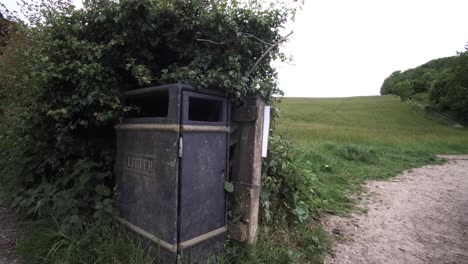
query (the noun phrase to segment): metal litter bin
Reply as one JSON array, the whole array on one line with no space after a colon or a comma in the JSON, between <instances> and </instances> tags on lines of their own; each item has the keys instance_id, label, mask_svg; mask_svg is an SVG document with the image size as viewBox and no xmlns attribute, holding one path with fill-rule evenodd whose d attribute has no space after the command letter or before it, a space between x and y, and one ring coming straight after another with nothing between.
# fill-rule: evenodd
<instances>
[{"instance_id":1,"label":"metal litter bin","mask_svg":"<svg viewBox=\"0 0 468 264\"><path fill-rule=\"evenodd\" d=\"M126 106L133 106L137 108L126 113L122 123L116 126L117 150L115 167L117 192L116 204L120 212L118 220L147 241L151 241L152 251L157 253L158 262L174 263L178 260L197 262L212 253L221 250L224 246L226 227L226 195L224 189L228 160L228 103L226 97L215 91L195 89L192 85L172 84L129 91L124 94L124 102Z\"/></svg>"}]
</instances>

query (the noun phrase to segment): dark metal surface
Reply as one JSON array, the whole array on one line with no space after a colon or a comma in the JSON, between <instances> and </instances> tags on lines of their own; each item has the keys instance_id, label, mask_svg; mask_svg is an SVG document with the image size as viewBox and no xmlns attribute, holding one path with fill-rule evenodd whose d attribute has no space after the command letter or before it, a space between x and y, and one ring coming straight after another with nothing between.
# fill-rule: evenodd
<instances>
[{"instance_id":1,"label":"dark metal surface","mask_svg":"<svg viewBox=\"0 0 468 264\"><path fill-rule=\"evenodd\" d=\"M228 121L228 108L227 103L225 98L221 97L194 93L185 91L183 94L183 102L182 121L183 125L193 125L224 126L228 126L227 119ZM199 110L190 105L190 98L199 99L206 99L220 103L220 107L207 107L210 106L206 104L200 106L204 108L204 112L209 112L205 114L210 114L210 111L215 112L218 120L213 122L214 121L200 120L192 120L190 117L190 111L194 112ZM197 108L200 107L198 104Z\"/></svg>"},{"instance_id":2,"label":"dark metal surface","mask_svg":"<svg viewBox=\"0 0 468 264\"><path fill-rule=\"evenodd\" d=\"M117 176L116 182L118 191L116 203L120 211L120 216L135 225L171 244L177 244L177 216L178 182L177 174L179 165L178 154L178 133L165 131L143 131L119 130L117 134L118 149L116 162Z\"/></svg>"},{"instance_id":3,"label":"dark metal surface","mask_svg":"<svg viewBox=\"0 0 468 264\"><path fill-rule=\"evenodd\" d=\"M150 98L158 94L158 92L167 91L168 93L168 106L167 115L164 117L129 117L127 113L124 120L124 123L135 124L180 124L181 102L181 93L184 86L178 85L168 85L166 86L158 87L154 87L139 89L127 92L123 99L125 105L126 105L133 100L140 98ZM144 90L146 91L139 91Z\"/></svg>"},{"instance_id":4,"label":"dark metal surface","mask_svg":"<svg viewBox=\"0 0 468 264\"><path fill-rule=\"evenodd\" d=\"M124 119L122 125L117 126L117 155L115 167L117 190L116 204L120 211L120 217L142 230L171 245L178 245L183 242L203 239L193 246L182 251L178 248L177 253L184 257L184 262L190 259L194 264L213 252L224 248L225 233L204 240L203 235L226 225L226 209L224 185L227 169L228 129L210 129L210 127L228 127L228 110L226 97L212 95L220 93L214 92L207 94L196 92L192 86L176 84L128 91L125 95L128 101L145 97L146 108L151 97L166 94L167 100L167 115L156 117L135 115ZM176 253L155 244L152 251L162 252L160 261L175 262ZM192 116L202 120L191 120ZM154 102L162 102L160 98ZM182 146L182 153L178 152ZM180 145L182 137L183 146Z\"/></svg>"},{"instance_id":5,"label":"dark metal surface","mask_svg":"<svg viewBox=\"0 0 468 264\"><path fill-rule=\"evenodd\" d=\"M180 189L180 243L204 234L215 229L225 226L225 194L224 187L226 168L226 155L227 133L218 133L200 132L196 133L184 132L182 134L184 145L182 162L181 160Z\"/></svg>"}]
</instances>

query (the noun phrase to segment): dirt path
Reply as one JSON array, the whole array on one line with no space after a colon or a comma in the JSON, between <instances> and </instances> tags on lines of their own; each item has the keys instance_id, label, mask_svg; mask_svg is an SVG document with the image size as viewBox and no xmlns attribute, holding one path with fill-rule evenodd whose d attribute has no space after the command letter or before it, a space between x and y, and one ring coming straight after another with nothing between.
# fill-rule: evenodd
<instances>
[{"instance_id":1,"label":"dirt path","mask_svg":"<svg viewBox=\"0 0 468 264\"><path fill-rule=\"evenodd\" d=\"M17 231L15 226L13 217L8 207L7 207L0 198L0 264L6 264L19 263L18 258L14 255L14 251L16 244L16 231Z\"/></svg>"},{"instance_id":2,"label":"dirt path","mask_svg":"<svg viewBox=\"0 0 468 264\"><path fill-rule=\"evenodd\" d=\"M326 258L325 263L409 263L413 264L424 263L468 263L468 155L464 156L440 156L450 160L446 164L434 166L428 166L407 171L390 181L372 181L367 184L368 190L367 204L362 205L368 210L367 214L354 214L349 218L338 217L334 216L326 220L325 226L327 230L343 237L341 241L337 242L332 253Z\"/></svg>"}]
</instances>

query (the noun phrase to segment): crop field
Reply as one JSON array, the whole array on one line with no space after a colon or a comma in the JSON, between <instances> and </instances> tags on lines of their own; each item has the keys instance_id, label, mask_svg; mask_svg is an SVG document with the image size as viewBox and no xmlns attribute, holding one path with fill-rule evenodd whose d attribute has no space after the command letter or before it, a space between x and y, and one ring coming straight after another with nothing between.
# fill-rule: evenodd
<instances>
[{"instance_id":1,"label":"crop field","mask_svg":"<svg viewBox=\"0 0 468 264\"><path fill-rule=\"evenodd\" d=\"M362 199L362 185L366 180L385 179L395 176L401 171L428 164L441 162L434 154L449 154L468 153L468 130L464 128L456 128L442 124L429 118L425 114L408 103L401 102L396 96L370 96L368 97L340 98L284 98L280 105L280 118L277 125L279 131L291 139L300 153L302 163L309 167L309 176L313 179L315 187L314 191L317 197L316 212L319 216L325 212L335 214L346 214L351 211L358 200Z\"/></svg>"}]
</instances>

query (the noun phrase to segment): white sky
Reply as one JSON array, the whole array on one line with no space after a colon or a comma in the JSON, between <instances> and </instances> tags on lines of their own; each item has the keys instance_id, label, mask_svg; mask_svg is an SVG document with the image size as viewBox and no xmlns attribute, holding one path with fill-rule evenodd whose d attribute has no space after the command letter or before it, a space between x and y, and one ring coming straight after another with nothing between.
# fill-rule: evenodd
<instances>
[{"instance_id":1,"label":"white sky","mask_svg":"<svg viewBox=\"0 0 468 264\"><path fill-rule=\"evenodd\" d=\"M280 85L286 96L305 97L337 97L379 94L380 87L384 79L395 70L404 70L415 67L432 59L455 55L457 51L462 51L468 40L468 0L306 0L302 10L298 12L295 23L290 23L286 31L294 30L294 33L283 47L286 53L293 56L295 66L283 63L275 63L278 69ZM15 0L0 0L11 9L16 9Z\"/></svg>"},{"instance_id":2,"label":"white sky","mask_svg":"<svg viewBox=\"0 0 468 264\"><path fill-rule=\"evenodd\" d=\"M280 86L286 96L307 97L336 97L379 94L380 87L384 79L394 71L413 68L432 59L455 55L457 51L462 51L468 40L468 0L306 0L305 7L297 14L296 22L287 28L295 31L288 43L284 45L284 51L294 56L294 66L278 62Z\"/></svg>"}]
</instances>

